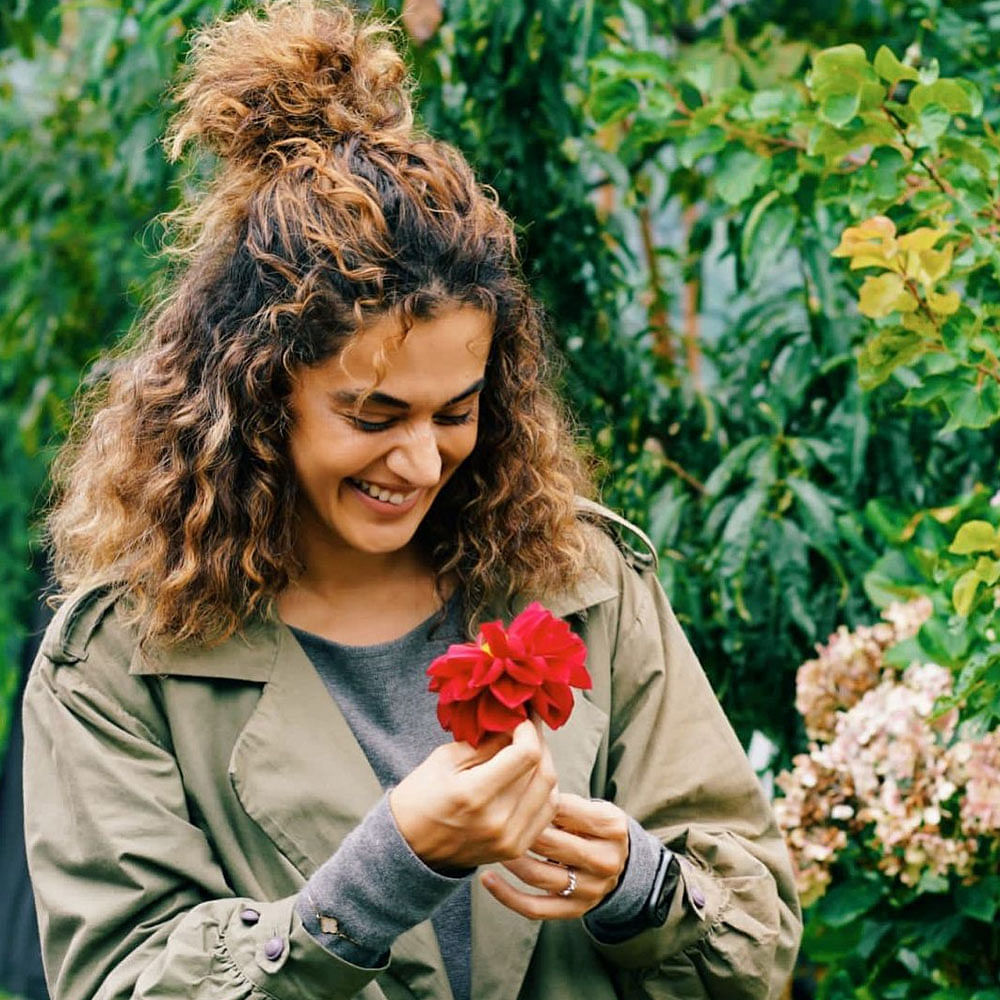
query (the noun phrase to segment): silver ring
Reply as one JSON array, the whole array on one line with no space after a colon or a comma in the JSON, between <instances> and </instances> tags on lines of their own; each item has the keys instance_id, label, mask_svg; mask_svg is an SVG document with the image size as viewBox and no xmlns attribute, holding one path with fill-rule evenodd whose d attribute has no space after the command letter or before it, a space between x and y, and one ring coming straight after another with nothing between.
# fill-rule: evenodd
<instances>
[{"instance_id":1,"label":"silver ring","mask_svg":"<svg viewBox=\"0 0 1000 1000\"><path fill-rule=\"evenodd\" d=\"M558 896L563 897L568 897L573 894L577 886L577 876L575 870L571 867L567 867L568 882L565 888L557 893Z\"/></svg>"}]
</instances>

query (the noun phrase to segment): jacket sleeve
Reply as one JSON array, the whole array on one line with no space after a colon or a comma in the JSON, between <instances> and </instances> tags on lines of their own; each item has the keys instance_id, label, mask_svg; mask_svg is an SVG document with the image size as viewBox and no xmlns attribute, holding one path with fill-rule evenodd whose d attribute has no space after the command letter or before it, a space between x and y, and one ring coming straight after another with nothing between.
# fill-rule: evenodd
<instances>
[{"instance_id":1,"label":"jacket sleeve","mask_svg":"<svg viewBox=\"0 0 1000 1000\"><path fill-rule=\"evenodd\" d=\"M158 721L149 692L124 699L102 686L93 664L57 664L41 654L29 679L24 703L26 844L38 909L44 962L52 1000L130 997L140 1000L248 1000L301 1000L321 996L330 1000L354 997L382 970L355 966L323 949L305 930L295 908L296 896L271 901L234 898L204 833L192 822L166 725ZM137 683L129 691L147 691Z\"/></svg>"},{"instance_id":2,"label":"jacket sleeve","mask_svg":"<svg viewBox=\"0 0 1000 1000\"><path fill-rule=\"evenodd\" d=\"M679 996L717 1000L764 1000L779 997L791 973L801 932L801 916L788 855L763 791L691 648L652 569L639 573L621 562L622 604L612 643L610 728L605 798L615 802L678 855L681 876L665 923L618 944L593 943L614 969L622 994L631 999L661 1000Z\"/></svg>"}]
</instances>

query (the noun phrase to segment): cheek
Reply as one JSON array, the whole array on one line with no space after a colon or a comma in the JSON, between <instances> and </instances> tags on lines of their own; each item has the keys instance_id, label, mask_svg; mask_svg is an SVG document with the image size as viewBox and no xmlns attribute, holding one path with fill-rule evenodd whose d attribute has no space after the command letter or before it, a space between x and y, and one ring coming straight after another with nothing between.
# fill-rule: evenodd
<instances>
[{"instance_id":1,"label":"cheek","mask_svg":"<svg viewBox=\"0 0 1000 1000\"><path fill-rule=\"evenodd\" d=\"M449 443L448 457L451 462L455 465L459 464L471 455L476 445L478 436L476 424L467 428L463 428L461 434L457 434L454 440Z\"/></svg>"}]
</instances>

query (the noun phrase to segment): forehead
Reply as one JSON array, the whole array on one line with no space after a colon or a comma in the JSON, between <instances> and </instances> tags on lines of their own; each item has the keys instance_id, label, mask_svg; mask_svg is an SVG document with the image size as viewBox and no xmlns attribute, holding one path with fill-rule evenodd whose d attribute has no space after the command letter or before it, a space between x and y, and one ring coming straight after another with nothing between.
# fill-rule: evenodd
<instances>
[{"instance_id":1,"label":"forehead","mask_svg":"<svg viewBox=\"0 0 1000 1000\"><path fill-rule=\"evenodd\" d=\"M401 321L390 314L369 322L349 343L341 353L311 370L326 390L364 391L374 388L415 404L423 400L447 399L483 376L492 338L493 320L488 313L471 306L456 306L442 309L433 317L416 321L403 337Z\"/></svg>"}]
</instances>

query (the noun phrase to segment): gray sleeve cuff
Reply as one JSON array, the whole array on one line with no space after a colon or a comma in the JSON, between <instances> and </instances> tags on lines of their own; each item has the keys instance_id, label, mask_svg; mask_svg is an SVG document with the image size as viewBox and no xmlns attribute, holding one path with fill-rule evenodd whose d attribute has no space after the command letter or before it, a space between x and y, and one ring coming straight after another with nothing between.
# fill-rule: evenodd
<instances>
[{"instance_id":1,"label":"gray sleeve cuff","mask_svg":"<svg viewBox=\"0 0 1000 1000\"><path fill-rule=\"evenodd\" d=\"M617 940L614 931L617 927L638 917L650 894L662 852L667 850L656 837L649 833L634 819L629 817L629 854L625 868L617 886L603 901L585 914L583 919L589 932L598 940Z\"/></svg>"},{"instance_id":2,"label":"gray sleeve cuff","mask_svg":"<svg viewBox=\"0 0 1000 1000\"><path fill-rule=\"evenodd\" d=\"M353 964L373 968L384 965L392 943L400 934L429 917L468 877L450 877L434 871L415 855L398 830L385 794L336 851L310 878L298 896L296 909L308 933L328 951ZM323 918L326 929L321 927L317 909Z\"/></svg>"}]
</instances>

